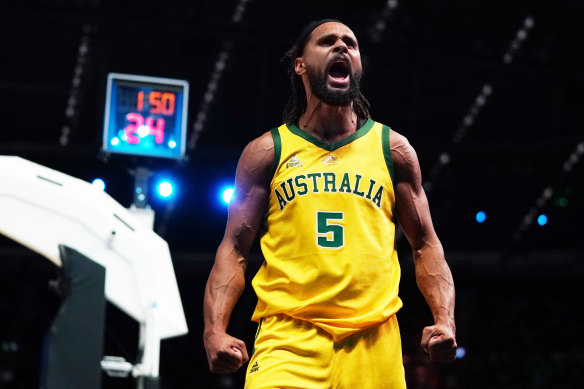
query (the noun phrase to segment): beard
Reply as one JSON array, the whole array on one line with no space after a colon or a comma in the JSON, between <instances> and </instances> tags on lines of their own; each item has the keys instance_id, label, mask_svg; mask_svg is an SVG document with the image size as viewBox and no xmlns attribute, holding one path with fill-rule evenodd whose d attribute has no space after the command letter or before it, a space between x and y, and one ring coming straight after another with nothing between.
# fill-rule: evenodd
<instances>
[{"instance_id":1,"label":"beard","mask_svg":"<svg viewBox=\"0 0 584 389\"><path fill-rule=\"evenodd\" d=\"M362 72L354 73L349 73L349 88L346 90L341 90L330 88L327 84L328 75L323 71L319 71L311 67L307 66L307 74L310 88L313 94L326 104L333 106L345 106L349 104L359 96L360 90L360 83Z\"/></svg>"}]
</instances>

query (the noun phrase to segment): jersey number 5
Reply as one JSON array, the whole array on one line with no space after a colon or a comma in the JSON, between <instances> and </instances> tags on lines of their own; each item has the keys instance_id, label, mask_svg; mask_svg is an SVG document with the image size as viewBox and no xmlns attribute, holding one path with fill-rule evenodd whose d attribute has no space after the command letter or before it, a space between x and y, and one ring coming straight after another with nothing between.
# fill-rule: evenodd
<instances>
[{"instance_id":1,"label":"jersey number 5","mask_svg":"<svg viewBox=\"0 0 584 389\"><path fill-rule=\"evenodd\" d=\"M344 220L343 212L333 212L317 211L317 243L318 247L337 249L344 246L344 226L339 224L339 222Z\"/></svg>"}]
</instances>

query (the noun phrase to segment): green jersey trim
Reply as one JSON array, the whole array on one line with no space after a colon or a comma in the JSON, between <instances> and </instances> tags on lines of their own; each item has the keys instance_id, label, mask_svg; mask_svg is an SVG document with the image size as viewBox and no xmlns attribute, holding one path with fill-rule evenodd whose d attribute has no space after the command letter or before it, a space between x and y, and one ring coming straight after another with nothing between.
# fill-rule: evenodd
<instances>
[{"instance_id":1,"label":"green jersey trim","mask_svg":"<svg viewBox=\"0 0 584 389\"><path fill-rule=\"evenodd\" d=\"M271 132L274 143L274 151L275 153L270 176L272 180L274 177L280 161L281 155L282 146L281 144L281 140L278 128L274 128L270 130Z\"/></svg>"},{"instance_id":2,"label":"green jersey trim","mask_svg":"<svg viewBox=\"0 0 584 389\"><path fill-rule=\"evenodd\" d=\"M255 343L257 340L258 336L259 336L263 321L264 318L262 317L259 322L258 326L254 340L254 344L252 350L252 352L250 358L251 359L255 353Z\"/></svg>"},{"instance_id":3,"label":"green jersey trim","mask_svg":"<svg viewBox=\"0 0 584 389\"><path fill-rule=\"evenodd\" d=\"M370 131L373 126L375 122L370 118L368 118L364 125L355 132L347 137L331 144L325 142L300 129L294 124L287 124L288 129L294 134L302 138L318 147L328 151L333 151L348 144L357 139L365 135Z\"/></svg>"},{"instance_id":4,"label":"green jersey trim","mask_svg":"<svg viewBox=\"0 0 584 389\"><path fill-rule=\"evenodd\" d=\"M395 170L393 161L391 156L390 141L390 129L387 125L383 125L382 130L382 144L385 161L394 187L395 189Z\"/></svg>"}]
</instances>

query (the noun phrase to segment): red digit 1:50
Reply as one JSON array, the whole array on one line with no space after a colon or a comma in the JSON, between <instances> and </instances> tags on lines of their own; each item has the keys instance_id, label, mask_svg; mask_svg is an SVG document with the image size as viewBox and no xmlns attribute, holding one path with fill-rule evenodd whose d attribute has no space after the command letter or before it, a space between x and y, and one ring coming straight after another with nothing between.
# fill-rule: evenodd
<instances>
[{"instance_id":1,"label":"red digit 1:50","mask_svg":"<svg viewBox=\"0 0 584 389\"><path fill-rule=\"evenodd\" d=\"M148 103L150 106L150 113L152 114L173 115L175 111L175 102L176 98L174 93L166 92L164 93L156 91L151 91L153 92L148 93ZM137 110L142 111L144 107L145 91L139 91L137 97Z\"/></svg>"}]
</instances>

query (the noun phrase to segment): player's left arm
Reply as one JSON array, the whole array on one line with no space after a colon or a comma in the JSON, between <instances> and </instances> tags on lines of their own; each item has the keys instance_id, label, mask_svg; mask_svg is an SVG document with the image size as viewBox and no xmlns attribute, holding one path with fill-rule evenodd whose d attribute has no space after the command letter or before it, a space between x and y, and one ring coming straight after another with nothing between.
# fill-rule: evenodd
<instances>
[{"instance_id":1,"label":"player's left arm","mask_svg":"<svg viewBox=\"0 0 584 389\"><path fill-rule=\"evenodd\" d=\"M406 138L392 130L390 137L391 156L396 170L396 183L394 189L396 198L395 213L412 248L415 267L417 285L424 296L431 310L435 324L424 328L422 336L421 345L434 361L446 362L454 359L456 352L456 328L454 318L455 296L455 289L451 272L446 262L442 245L437 236L432 223L428 202L422 183L420 165L415 151Z\"/></svg>"}]
</instances>

